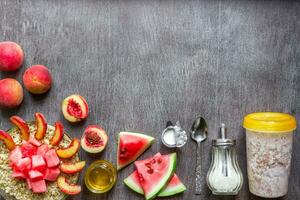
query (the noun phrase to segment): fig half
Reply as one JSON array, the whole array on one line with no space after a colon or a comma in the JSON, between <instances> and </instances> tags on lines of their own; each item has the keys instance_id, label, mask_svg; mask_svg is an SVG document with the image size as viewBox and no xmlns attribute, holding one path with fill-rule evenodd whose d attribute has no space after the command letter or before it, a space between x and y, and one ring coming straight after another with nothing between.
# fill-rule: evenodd
<instances>
[{"instance_id":1,"label":"fig half","mask_svg":"<svg viewBox=\"0 0 300 200\"><path fill-rule=\"evenodd\" d=\"M107 144L108 138L108 137L105 131L101 126L93 125L89 125L85 130L85 131L81 139L81 145L84 150L89 153L99 153L103 151Z\"/></svg>"}]
</instances>

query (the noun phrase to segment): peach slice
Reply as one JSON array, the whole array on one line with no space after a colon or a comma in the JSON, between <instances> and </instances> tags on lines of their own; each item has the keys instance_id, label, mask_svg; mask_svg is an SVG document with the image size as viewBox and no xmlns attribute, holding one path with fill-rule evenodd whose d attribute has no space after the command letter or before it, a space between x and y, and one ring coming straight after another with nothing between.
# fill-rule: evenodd
<instances>
[{"instance_id":1,"label":"peach slice","mask_svg":"<svg viewBox=\"0 0 300 200\"><path fill-rule=\"evenodd\" d=\"M51 139L50 140L50 144L53 146L55 146L59 144L62 139L64 134L63 129L64 129L62 123L58 122L55 122L55 130L53 135Z\"/></svg>"},{"instance_id":2,"label":"peach slice","mask_svg":"<svg viewBox=\"0 0 300 200\"><path fill-rule=\"evenodd\" d=\"M66 158L70 158L75 155L78 151L80 147L80 143L78 139L76 138L74 138L70 144L65 148L61 148L56 150L57 155L61 158L66 159Z\"/></svg>"},{"instance_id":3,"label":"peach slice","mask_svg":"<svg viewBox=\"0 0 300 200\"><path fill-rule=\"evenodd\" d=\"M2 130L0 130L0 140L3 141L3 142L10 151L14 149L16 145L15 144L15 143L10 135L6 132Z\"/></svg>"},{"instance_id":4,"label":"peach slice","mask_svg":"<svg viewBox=\"0 0 300 200\"><path fill-rule=\"evenodd\" d=\"M30 136L29 128L26 122L21 118L17 116L14 116L10 117L10 122L14 125L20 130L22 139L28 141Z\"/></svg>"},{"instance_id":5,"label":"peach slice","mask_svg":"<svg viewBox=\"0 0 300 200\"><path fill-rule=\"evenodd\" d=\"M45 118L43 114L39 113L35 113L34 116L35 116L37 131L36 129L35 138L38 140L42 140L44 137L46 133L47 129L47 123Z\"/></svg>"},{"instance_id":6,"label":"peach slice","mask_svg":"<svg viewBox=\"0 0 300 200\"><path fill-rule=\"evenodd\" d=\"M73 122L78 122L83 120L88 117L88 105L86 101L82 96L75 94L73 94L63 100L62 105L62 111L64 116L68 121Z\"/></svg>"},{"instance_id":7,"label":"peach slice","mask_svg":"<svg viewBox=\"0 0 300 200\"><path fill-rule=\"evenodd\" d=\"M67 174L73 174L79 172L83 169L85 165L85 161L79 161L81 162L71 163L63 163L59 165L61 166L59 166L61 171Z\"/></svg>"},{"instance_id":8,"label":"peach slice","mask_svg":"<svg viewBox=\"0 0 300 200\"><path fill-rule=\"evenodd\" d=\"M57 178L57 185L60 189L63 192L70 195L75 195L81 192L81 187L80 185L72 184L68 183L65 177L61 175Z\"/></svg>"}]
</instances>

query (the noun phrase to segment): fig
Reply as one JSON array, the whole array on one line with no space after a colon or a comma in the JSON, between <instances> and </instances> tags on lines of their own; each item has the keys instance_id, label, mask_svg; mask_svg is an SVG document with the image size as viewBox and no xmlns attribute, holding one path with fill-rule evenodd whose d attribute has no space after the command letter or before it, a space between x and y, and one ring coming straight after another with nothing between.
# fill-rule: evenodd
<instances>
[{"instance_id":1,"label":"fig","mask_svg":"<svg viewBox=\"0 0 300 200\"><path fill-rule=\"evenodd\" d=\"M108 138L108 137L105 131L101 126L95 125L89 125L85 130L83 135L81 139L81 145L84 150L89 153L99 153L103 151L107 144Z\"/></svg>"},{"instance_id":2,"label":"fig","mask_svg":"<svg viewBox=\"0 0 300 200\"><path fill-rule=\"evenodd\" d=\"M88 116L88 105L86 101L82 96L75 94L73 94L63 100L62 105L62 112L65 118L66 119L70 122L78 122L83 120L87 118Z\"/></svg>"}]
</instances>

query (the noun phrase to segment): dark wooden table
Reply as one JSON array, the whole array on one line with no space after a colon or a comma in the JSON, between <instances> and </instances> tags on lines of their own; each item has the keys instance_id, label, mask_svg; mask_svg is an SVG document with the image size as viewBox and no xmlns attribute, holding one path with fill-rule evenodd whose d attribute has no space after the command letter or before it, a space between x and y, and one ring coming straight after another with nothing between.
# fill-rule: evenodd
<instances>
[{"instance_id":1,"label":"dark wooden table","mask_svg":"<svg viewBox=\"0 0 300 200\"><path fill-rule=\"evenodd\" d=\"M256 111L280 111L294 114L300 120L300 2L286 1L225 1L219 0L197 1L151 1L135 0L128 1L66 0L32 1L0 0L0 40L12 40L21 43L26 55L26 60L22 69L14 74L2 73L0 78L11 77L21 80L23 71L32 64L43 64L49 67L54 79L54 84L48 95L34 96L25 91L25 100L19 109L0 111L0 125L2 129L9 129L8 117L16 114L28 120L33 119L33 113L38 111L45 114L49 123L53 124L57 120L61 120L70 134L79 138L87 124L101 124L107 131L110 138L108 147L100 156L92 157L81 151L80 155L89 164L96 159L105 159L116 163L116 138L119 131L133 131L149 133L157 138L156 143L142 157L147 157L159 151L165 153L170 151L163 147L159 139L160 134L167 120L179 120L184 128L188 130L196 116L201 115L207 119L209 126L209 138L205 143L204 172L209 168L211 140L217 137L219 124L224 121L229 128L229 136L238 140L238 159L246 180L238 196L225 199L260 199L249 194L246 173L245 134L241 126L243 117L248 113ZM190 140L182 150L178 150L178 165L177 172L188 188L185 194L166 199L184 199L188 200L209 199L223 199L212 195L207 188L202 196L193 195L195 160L195 143ZM90 116L85 122L73 125L64 120L60 108L61 99L73 93L78 93L86 97L90 107ZM133 169L132 165L119 173L117 185L106 195L94 195L86 189L82 181L83 190L81 194L70 199L132 200L143 199L125 187L122 181ZM296 200L300 195L300 136L298 131L295 135L293 157L289 193L284 199Z\"/></svg>"}]
</instances>

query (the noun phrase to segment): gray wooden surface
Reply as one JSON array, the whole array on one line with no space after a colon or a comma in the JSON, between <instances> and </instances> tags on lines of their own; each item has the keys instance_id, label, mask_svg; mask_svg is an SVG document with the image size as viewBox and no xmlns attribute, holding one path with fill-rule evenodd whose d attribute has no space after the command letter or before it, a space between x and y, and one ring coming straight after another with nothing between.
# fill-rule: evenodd
<instances>
[{"instance_id":1,"label":"gray wooden surface","mask_svg":"<svg viewBox=\"0 0 300 200\"><path fill-rule=\"evenodd\" d=\"M159 151L163 153L169 152L158 140L167 120L179 120L185 129L189 129L195 116L202 115L209 121L209 138L205 143L204 172L209 168L211 140L217 137L219 122L228 124L230 137L238 139L238 159L246 179L245 138L241 125L243 116L253 111L281 111L295 114L299 120L300 112L300 2L286 1L225 1L219 0L197 1L145 1L141 0L121 1L73 0L41 1L0 0L0 40L12 40L21 43L26 55L26 60L22 69L15 74L2 73L1 78L14 77L21 81L23 71L30 65L39 63L48 66L53 74L54 84L48 95L34 96L25 91L25 100L19 109L0 111L0 125L2 129L9 129L8 117L16 114L28 120L33 119L33 113L38 111L44 113L51 124L61 119L70 135L80 137L87 124L101 124L108 132L110 139L107 149L99 156L89 156L81 150L80 155L89 164L96 159L106 159L116 163L116 136L119 131L130 131L145 132L157 137L157 142L142 157L147 157ZM184 199L188 200L209 199L224 199L212 195L207 188L202 196L193 195L195 144L189 140L187 145L178 152L178 164L177 173L189 189L183 194L169 199ZM72 125L65 121L60 110L60 103L64 97L73 93L78 93L86 97L90 107L90 117L83 123ZM119 173L117 185L106 195L93 195L83 186L83 193L69 199L133 200L142 198L125 187L122 181L133 169L132 165ZM300 196L300 141L299 130L295 137L289 192L285 199L295 200ZM246 180L238 196L225 199L259 199L250 194Z\"/></svg>"}]
</instances>

